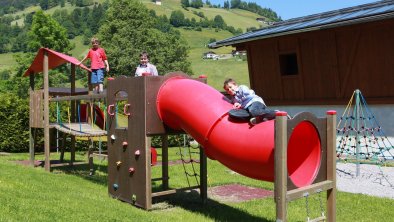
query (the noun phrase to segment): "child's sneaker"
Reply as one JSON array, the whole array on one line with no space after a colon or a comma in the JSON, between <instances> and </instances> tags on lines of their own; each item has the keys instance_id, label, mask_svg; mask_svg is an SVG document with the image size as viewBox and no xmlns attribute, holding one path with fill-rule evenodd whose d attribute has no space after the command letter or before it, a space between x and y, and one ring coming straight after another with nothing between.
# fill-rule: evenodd
<instances>
[{"instance_id":1,"label":"child's sneaker","mask_svg":"<svg viewBox=\"0 0 394 222\"><path fill-rule=\"evenodd\" d=\"M258 117L253 117L250 119L250 123L251 125L255 125L263 121L263 119L261 117L257 116Z\"/></svg>"}]
</instances>

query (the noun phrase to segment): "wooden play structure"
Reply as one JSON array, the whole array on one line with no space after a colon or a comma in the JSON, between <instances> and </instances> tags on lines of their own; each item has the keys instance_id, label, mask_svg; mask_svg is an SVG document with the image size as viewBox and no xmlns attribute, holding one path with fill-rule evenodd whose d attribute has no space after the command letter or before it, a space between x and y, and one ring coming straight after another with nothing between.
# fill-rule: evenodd
<instances>
[{"instance_id":1,"label":"wooden play structure","mask_svg":"<svg viewBox=\"0 0 394 222\"><path fill-rule=\"evenodd\" d=\"M45 160L44 167L49 172L51 167L50 154L50 145L55 139L59 139L58 135L54 136L50 136L50 130L55 129L62 133L62 140L60 162L63 162L66 137L71 136L71 156L69 164L73 165L75 161L75 147L76 137L86 137L91 141L88 150L88 158L91 174L93 171L93 137L106 136L104 115L94 103L98 101L105 103L106 96L102 94L93 95L86 89L77 89L75 86L75 68L79 61L74 58L58 52L45 48L41 48L38 52L34 61L24 75L30 77L30 87L29 91L30 97L30 160L32 165L34 165L35 154L36 132L37 129L44 129L44 142ZM71 63L71 88L53 88L49 87L49 70L65 63ZM54 122L50 122L50 103L69 102L69 107L68 120L63 122L59 121ZM35 89L35 73L43 72L44 85L42 89ZM100 128L94 124L96 117L101 120ZM63 163L56 163L51 166L65 165ZM85 104L80 103L85 100ZM83 65L82 68L87 69ZM59 113L59 107L57 109ZM60 116L58 112L57 116Z\"/></svg>"},{"instance_id":2,"label":"wooden play structure","mask_svg":"<svg viewBox=\"0 0 394 222\"><path fill-rule=\"evenodd\" d=\"M71 165L75 159L75 137L93 137L107 135L108 151L108 192L113 197L147 210L152 209L152 198L198 188L203 202L207 199L207 156L220 162L229 168L243 175L256 179L275 183L276 221L287 221L287 204L291 201L304 197L307 202L310 195L326 192L326 214L322 208L321 216L311 220L307 203L307 221L336 221L336 167L335 163L336 153L335 149L336 135L336 111L328 111L326 118L318 118L310 113L300 113L289 120L286 112L277 112L275 120L267 121L251 127L248 123L233 122L227 115L232 106L221 93L206 84L206 78L193 78L181 72L170 73L164 76L118 77L108 82L106 94L90 94L86 91L78 91L75 87L75 65L80 62L74 58L46 49L40 49L36 59L41 66L34 63L24 75L30 77L30 160L34 163L34 131L38 128L44 128L45 154L45 169L50 171L50 129L56 129L71 137ZM169 189L168 135L189 133L200 145L200 168L198 185L175 189ZM61 93L49 89L48 70L66 62L71 62L71 88ZM162 136L162 174L160 178L152 178L151 171L152 159L151 136ZM50 102L63 102L70 101L71 109L68 123L50 123L49 116ZM38 90L34 89L34 73L43 71L44 77L44 88ZM102 117L99 109L92 104L96 101L103 101L106 114ZM93 127L95 110L102 119L101 128ZM161 181L163 190L152 192L152 181ZM81 123L81 100L88 101L85 106L86 111L82 119L87 123ZM93 170L92 141L88 152L91 174Z\"/></svg>"},{"instance_id":3,"label":"wooden play structure","mask_svg":"<svg viewBox=\"0 0 394 222\"><path fill-rule=\"evenodd\" d=\"M314 219L310 219L309 210L309 205L306 206L307 216L307 221L336 221L336 151L335 147L336 141L336 111L327 111L327 118L318 118L310 113L301 113L297 115L292 119L288 121L286 112L278 112L275 125L275 180L274 185L275 189L276 215L278 221L287 221L287 206L288 202L301 198L306 198L306 204L308 204L308 197L313 194L319 194L326 191L326 216L322 208L321 216ZM291 172L291 166L288 165L288 156L295 154L293 153L288 153L287 149L289 144L294 142L291 135L301 133L301 128L310 125L317 130L315 141L319 142L321 155L319 167L315 177L309 186L297 187L290 178ZM309 138L312 142L313 138ZM323 208L322 204L320 207Z\"/></svg>"},{"instance_id":4,"label":"wooden play structure","mask_svg":"<svg viewBox=\"0 0 394 222\"><path fill-rule=\"evenodd\" d=\"M121 76L109 82L107 90L108 111L108 191L111 196L134 205L148 210L152 208L152 198L164 195L172 194L180 191L196 189L200 189L200 196L204 202L207 198L207 172L206 157L202 149L200 149L200 162L199 185L195 186L176 189L169 189L168 152L168 135L181 134L185 133L182 131L175 131L166 127L159 117L156 110L156 99L159 88L167 79L176 76L189 77L181 73L170 73L165 76L135 77L131 78L129 77ZM162 178L151 178L151 143L150 141L152 136L161 136L162 140ZM162 181L162 190L157 192L152 192L152 181ZM117 122L119 115L127 116L127 123L123 125ZM199 78L197 81L205 82L205 79Z\"/></svg>"}]
</instances>

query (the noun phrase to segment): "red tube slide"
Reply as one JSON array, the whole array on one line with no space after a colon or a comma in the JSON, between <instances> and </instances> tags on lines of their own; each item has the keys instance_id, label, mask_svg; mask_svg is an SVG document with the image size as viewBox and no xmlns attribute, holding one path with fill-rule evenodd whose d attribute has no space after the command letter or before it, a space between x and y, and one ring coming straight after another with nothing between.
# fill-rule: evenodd
<instances>
[{"instance_id":1,"label":"red tube slide","mask_svg":"<svg viewBox=\"0 0 394 222\"><path fill-rule=\"evenodd\" d=\"M157 107L159 116L167 126L178 130L182 129L189 134L203 146L207 156L220 162L229 168L243 175L256 179L274 182L274 120L268 121L252 126L247 123L232 122L228 117L228 112L233 105L225 101L222 94L213 88L198 81L181 77L173 77L164 82L159 90L157 98ZM300 187L311 184L316 176L320 162L320 142L318 133L312 123L302 121L294 130L288 144L288 170L290 178L296 186Z\"/></svg>"}]
</instances>

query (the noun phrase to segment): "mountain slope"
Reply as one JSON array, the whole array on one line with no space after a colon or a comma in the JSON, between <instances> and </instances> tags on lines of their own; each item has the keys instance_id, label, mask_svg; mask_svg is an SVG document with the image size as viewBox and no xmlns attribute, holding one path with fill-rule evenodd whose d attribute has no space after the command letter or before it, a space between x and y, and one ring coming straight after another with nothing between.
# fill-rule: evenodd
<instances>
[{"instance_id":1,"label":"mountain slope","mask_svg":"<svg viewBox=\"0 0 394 222\"><path fill-rule=\"evenodd\" d=\"M204 8L197 9L189 7L188 10L183 9L181 5L180 0L168 0L162 1L162 5L157 5L150 0L140 0L145 4L147 8L155 11L157 15L165 15L170 19L171 12L176 10L180 10L184 13L185 17L190 19L194 18L199 22L200 18L192 12L202 12L208 19L212 20L216 15L220 15L225 20L226 24L232 26L236 28L241 28L244 32L249 27L254 27L258 28L263 24L255 20L262 16L245 10L236 9L232 9L228 10L221 8L210 8L204 5Z\"/></svg>"}]
</instances>

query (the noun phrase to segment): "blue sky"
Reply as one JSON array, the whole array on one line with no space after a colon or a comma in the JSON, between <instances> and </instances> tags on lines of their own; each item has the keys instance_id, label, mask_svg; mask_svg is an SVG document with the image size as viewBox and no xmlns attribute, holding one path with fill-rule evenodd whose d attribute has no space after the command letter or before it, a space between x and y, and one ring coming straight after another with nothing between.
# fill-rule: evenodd
<instances>
[{"instance_id":1,"label":"blue sky","mask_svg":"<svg viewBox=\"0 0 394 222\"><path fill-rule=\"evenodd\" d=\"M241 0L247 2L254 2L265 8L270 8L274 11L285 20L292 18L299 17L334 10L354 6L374 2L378 0ZM223 6L224 0L209 0L213 4L219 4ZM230 2L232 0L227 0Z\"/></svg>"}]
</instances>

